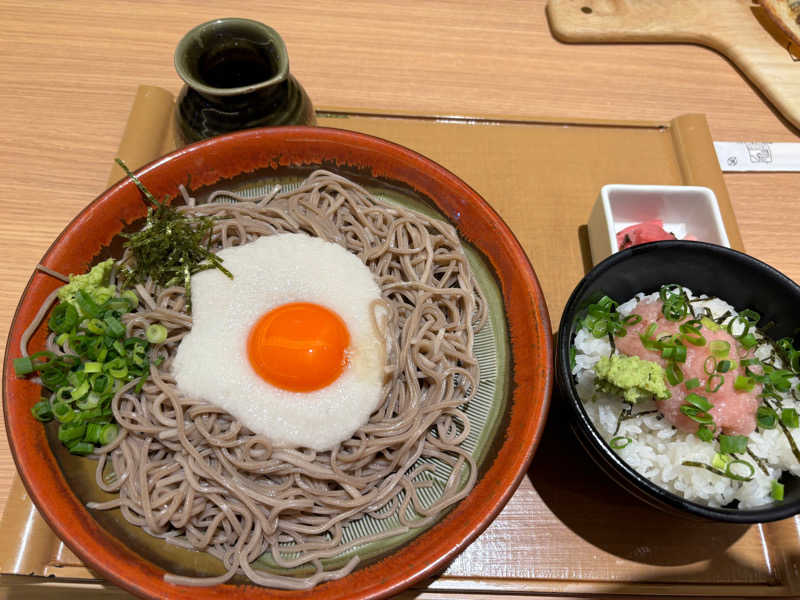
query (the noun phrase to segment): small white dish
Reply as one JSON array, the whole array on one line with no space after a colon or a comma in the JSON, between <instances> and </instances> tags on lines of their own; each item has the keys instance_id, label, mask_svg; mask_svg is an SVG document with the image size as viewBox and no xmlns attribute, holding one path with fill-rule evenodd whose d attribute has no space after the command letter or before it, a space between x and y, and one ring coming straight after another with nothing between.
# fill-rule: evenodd
<instances>
[{"instance_id":1,"label":"small white dish","mask_svg":"<svg viewBox=\"0 0 800 600\"><path fill-rule=\"evenodd\" d=\"M593 264L598 263L619 250L616 234L629 226L655 220L663 221L663 229L678 238L703 241L730 247L715 195L709 188L696 186L677 186L610 184L602 187L600 194L593 207L588 224L588 232Z\"/></svg>"}]
</instances>

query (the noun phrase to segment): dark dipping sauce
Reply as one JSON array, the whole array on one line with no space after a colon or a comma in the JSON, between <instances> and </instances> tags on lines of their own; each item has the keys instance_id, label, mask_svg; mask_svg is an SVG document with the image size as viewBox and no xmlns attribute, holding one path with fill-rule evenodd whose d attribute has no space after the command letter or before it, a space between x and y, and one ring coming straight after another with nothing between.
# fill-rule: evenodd
<instances>
[{"instance_id":1,"label":"dark dipping sauce","mask_svg":"<svg viewBox=\"0 0 800 600\"><path fill-rule=\"evenodd\" d=\"M236 88L255 84L271 79L278 72L270 47L242 42L232 42L232 45L223 45L214 48L203 54L200 58L198 64L199 77L206 85L216 88Z\"/></svg>"}]
</instances>

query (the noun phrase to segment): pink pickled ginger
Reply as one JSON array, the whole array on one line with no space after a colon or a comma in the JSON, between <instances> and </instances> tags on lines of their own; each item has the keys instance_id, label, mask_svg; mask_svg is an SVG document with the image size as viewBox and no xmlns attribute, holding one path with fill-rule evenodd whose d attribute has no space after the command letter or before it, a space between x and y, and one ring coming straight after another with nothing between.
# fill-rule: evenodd
<instances>
[{"instance_id":1,"label":"pink pickled ginger","mask_svg":"<svg viewBox=\"0 0 800 600\"><path fill-rule=\"evenodd\" d=\"M677 239L675 235L663 229L663 221L659 219L654 219L641 223L632 225L625 228L616 234L619 251L629 247L645 243L666 240L670 240Z\"/></svg>"}]
</instances>

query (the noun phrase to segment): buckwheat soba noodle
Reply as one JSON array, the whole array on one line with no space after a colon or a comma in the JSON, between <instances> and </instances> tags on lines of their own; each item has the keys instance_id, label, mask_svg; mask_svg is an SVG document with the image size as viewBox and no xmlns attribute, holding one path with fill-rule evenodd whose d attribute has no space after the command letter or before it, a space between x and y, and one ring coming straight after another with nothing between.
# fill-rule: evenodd
<instances>
[{"instance_id":1,"label":"buckwheat soba noodle","mask_svg":"<svg viewBox=\"0 0 800 600\"><path fill-rule=\"evenodd\" d=\"M479 372L472 348L474 333L484 324L487 310L455 231L449 224L375 198L355 183L329 172L316 171L294 191L275 191L255 201L227 192L216 192L200 205L184 191L184 213L214 217L211 248L215 251L279 233L305 233L344 246L369 268L380 289L389 317L384 328L388 346L383 400L365 425L330 451L277 447L213 404L181 394L169 369L181 339L192 329L184 287L161 289L151 282L134 287L141 300L136 310L123 316L128 336L139 335L154 322L166 327L169 336L151 352L166 359L158 366L151 364L149 378L137 394L134 381L119 390L111 403L120 432L115 441L95 451L97 486L119 498L89 505L92 509L120 509L124 518L153 535L187 548L207 552L221 560L227 572L217 577L165 576L170 583L213 586L241 573L259 585L291 589L305 588L348 574L359 560L354 556L341 567L327 571L321 561L382 536L397 535L398 528L372 537L343 542L344 525L367 514L376 519L398 518L403 529L429 526L471 490L476 478L476 464L461 444L471 426L463 408L477 389ZM452 469L441 496L428 507L419 493L431 484L432 460L444 463ZM301 576L272 573L251 564L264 553L280 568L306 567ZM27 353L27 335L23 339L23 356ZM50 350L58 351L51 334ZM133 259L125 253L120 264Z\"/></svg>"}]
</instances>

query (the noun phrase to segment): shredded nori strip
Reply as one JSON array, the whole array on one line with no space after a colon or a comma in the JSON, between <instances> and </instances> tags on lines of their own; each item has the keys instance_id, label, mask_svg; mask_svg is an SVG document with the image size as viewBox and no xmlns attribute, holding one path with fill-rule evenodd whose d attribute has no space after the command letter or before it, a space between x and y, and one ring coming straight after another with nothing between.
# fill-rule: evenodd
<instances>
[{"instance_id":1,"label":"shredded nori strip","mask_svg":"<svg viewBox=\"0 0 800 600\"><path fill-rule=\"evenodd\" d=\"M634 413L627 414L622 417L622 420L626 420L657 413L660 411L656 409L651 409L653 410L648 410L639 412L634 414Z\"/></svg>"},{"instance_id":2,"label":"shredded nori strip","mask_svg":"<svg viewBox=\"0 0 800 600\"><path fill-rule=\"evenodd\" d=\"M732 475L708 464L696 461L683 461L680 465L699 468L703 468L715 474L737 481L752 481L752 476L747 478L734 475Z\"/></svg>"},{"instance_id":3,"label":"shredded nori strip","mask_svg":"<svg viewBox=\"0 0 800 600\"><path fill-rule=\"evenodd\" d=\"M780 427L786 437L791 449L794 456L800 463L800 451L797 446L793 437L785 425L780 418L776 420L779 427ZM775 410L775 408L764 397L764 404L769 407Z\"/></svg>"},{"instance_id":4,"label":"shredded nori strip","mask_svg":"<svg viewBox=\"0 0 800 600\"><path fill-rule=\"evenodd\" d=\"M765 475L769 477L769 473L765 465L765 459L762 458L753 453L749 446L746 450L747 454L753 459L760 468Z\"/></svg>"},{"instance_id":5,"label":"shredded nori strip","mask_svg":"<svg viewBox=\"0 0 800 600\"><path fill-rule=\"evenodd\" d=\"M222 260L209 249L213 220L208 217L191 217L181 213L165 202L159 202L118 157L115 161L133 181L149 204L146 220L148 224L139 231L132 234L123 234L127 239L124 245L131 250L135 261L132 267L126 267L120 270L124 285L143 283L149 278L162 287L180 284L186 289L187 309L191 311L191 276L201 271L216 268L232 280L233 275L221 265Z\"/></svg>"},{"instance_id":6,"label":"shredded nori strip","mask_svg":"<svg viewBox=\"0 0 800 600\"><path fill-rule=\"evenodd\" d=\"M728 310L726 312L722 314L719 318L715 319L716 323L721 325L725 323L725 321L731 316L731 312L732 311Z\"/></svg>"},{"instance_id":7,"label":"shredded nori strip","mask_svg":"<svg viewBox=\"0 0 800 600\"><path fill-rule=\"evenodd\" d=\"M713 473L725 477L729 477L726 473L708 464L696 461L683 461L681 466L687 466L699 468L703 468Z\"/></svg>"},{"instance_id":8,"label":"shredded nori strip","mask_svg":"<svg viewBox=\"0 0 800 600\"><path fill-rule=\"evenodd\" d=\"M626 404L622 409L618 417L616 427L612 437L617 435L618 432L621 425L622 421L629 417L632 411L632 405Z\"/></svg>"}]
</instances>

